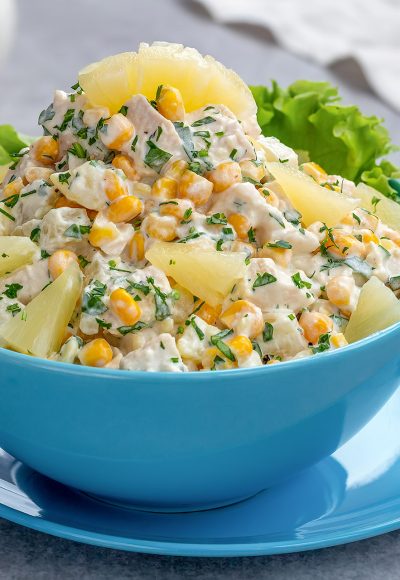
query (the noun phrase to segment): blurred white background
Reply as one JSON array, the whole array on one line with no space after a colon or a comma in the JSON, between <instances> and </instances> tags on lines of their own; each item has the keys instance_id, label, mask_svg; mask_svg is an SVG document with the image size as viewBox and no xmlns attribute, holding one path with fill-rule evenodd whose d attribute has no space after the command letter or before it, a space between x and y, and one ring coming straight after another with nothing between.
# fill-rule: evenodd
<instances>
[{"instance_id":1,"label":"blurred white background","mask_svg":"<svg viewBox=\"0 0 400 580\"><path fill-rule=\"evenodd\" d=\"M400 116L373 93L355 61L341 62L328 69L286 50L276 43L272 34L264 28L247 24L221 24L212 19L209 12L198 2L190 0L114 0L110 2L90 0L15 0L18 18L13 44L6 60L0 67L0 123L12 123L22 132L36 134L38 113L52 100L53 91L57 88L67 88L75 82L78 70L88 63L113 53L136 49L140 41L168 40L194 46L203 53L209 53L236 70L250 84L267 84L272 77L285 86L297 79L328 80L339 86L346 102L358 104L366 113L384 117L394 140L400 143ZM0 0L0 10L4 8L11 0ZM227 0L213 0L216 7ZM237 6L243 0L232 0L231 4ZM261 5L265 0L256 0Z\"/></svg>"}]
</instances>

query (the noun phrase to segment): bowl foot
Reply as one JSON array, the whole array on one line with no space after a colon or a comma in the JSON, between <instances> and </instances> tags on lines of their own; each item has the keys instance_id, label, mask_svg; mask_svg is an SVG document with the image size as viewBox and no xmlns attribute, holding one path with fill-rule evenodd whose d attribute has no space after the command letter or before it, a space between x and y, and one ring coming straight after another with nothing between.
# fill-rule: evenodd
<instances>
[{"instance_id":1,"label":"bowl foot","mask_svg":"<svg viewBox=\"0 0 400 580\"><path fill-rule=\"evenodd\" d=\"M136 511L155 513L164 513L168 514L179 513L186 513L206 511L218 509L241 503L261 493L266 490L261 490L256 493L237 498L229 499L231 500L221 501L203 505L202 504L169 506L157 505L138 504L134 502L120 501L114 498L110 498L89 493L80 491L84 495L98 502L122 509Z\"/></svg>"}]
</instances>

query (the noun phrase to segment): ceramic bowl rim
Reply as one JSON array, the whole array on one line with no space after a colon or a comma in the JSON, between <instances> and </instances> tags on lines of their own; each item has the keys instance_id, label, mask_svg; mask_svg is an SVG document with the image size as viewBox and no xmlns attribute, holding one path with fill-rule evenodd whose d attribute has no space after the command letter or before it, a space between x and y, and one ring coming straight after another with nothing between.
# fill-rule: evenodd
<instances>
[{"instance_id":1,"label":"ceramic bowl rim","mask_svg":"<svg viewBox=\"0 0 400 580\"><path fill-rule=\"evenodd\" d=\"M361 340L348 345L342 348L321 353L316 356L293 359L284 363L275 365L223 370L194 372L140 371L134 371L122 369L110 369L98 368L62 362L35 357L13 351L0 347L0 361L3 359L9 363L24 364L26 370L35 368L41 371L56 372L83 377L125 380L127 379L132 383L136 380L143 382L187 382L194 379L202 381L219 380L223 377L233 379L241 379L260 376L267 372L273 375L284 374L285 370L306 369L311 365L317 366L329 361L339 360L351 356L353 352L365 349L375 343L379 343L385 338L390 338L400 334L400 322L392 325Z\"/></svg>"}]
</instances>

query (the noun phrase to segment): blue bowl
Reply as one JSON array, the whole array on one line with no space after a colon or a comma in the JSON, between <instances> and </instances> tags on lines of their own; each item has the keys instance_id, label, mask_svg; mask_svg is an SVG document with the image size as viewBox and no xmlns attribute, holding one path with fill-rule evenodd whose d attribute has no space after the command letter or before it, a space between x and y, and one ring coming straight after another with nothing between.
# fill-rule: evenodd
<instances>
[{"instance_id":1,"label":"blue bowl","mask_svg":"<svg viewBox=\"0 0 400 580\"><path fill-rule=\"evenodd\" d=\"M99 370L37 359L0 349L0 444L5 450L42 474L105 500L154 511L185 511L205 509L235 502L276 484L333 452L365 425L390 397L398 384L400 324L341 350L321 354L315 357L261 368L181 374Z\"/></svg>"}]
</instances>

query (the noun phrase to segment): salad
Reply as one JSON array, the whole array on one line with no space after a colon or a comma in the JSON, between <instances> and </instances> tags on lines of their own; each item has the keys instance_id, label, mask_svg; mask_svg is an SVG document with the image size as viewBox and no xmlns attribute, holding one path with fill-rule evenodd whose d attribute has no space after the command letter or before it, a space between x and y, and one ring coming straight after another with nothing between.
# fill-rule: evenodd
<instances>
[{"instance_id":1,"label":"salad","mask_svg":"<svg viewBox=\"0 0 400 580\"><path fill-rule=\"evenodd\" d=\"M255 367L306 357L339 348L400 321L400 307L396 294L400 288L400 206L377 190L325 170L313 160L305 160L275 136L261 134L254 97L242 80L210 57L203 58L197 51L176 44L141 45L139 52L117 55L83 69L71 93L57 90L51 104L38 117L44 135L28 144L9 127L0 127L0 162L9 163L0 188L0 345L30 355L82 365L131 370L180 372Z\"/></svg>"}]
</instances>

